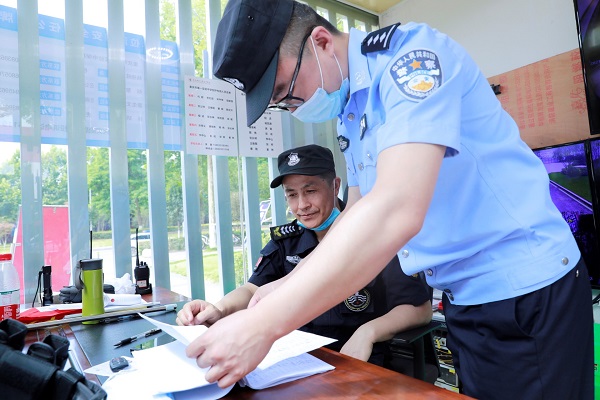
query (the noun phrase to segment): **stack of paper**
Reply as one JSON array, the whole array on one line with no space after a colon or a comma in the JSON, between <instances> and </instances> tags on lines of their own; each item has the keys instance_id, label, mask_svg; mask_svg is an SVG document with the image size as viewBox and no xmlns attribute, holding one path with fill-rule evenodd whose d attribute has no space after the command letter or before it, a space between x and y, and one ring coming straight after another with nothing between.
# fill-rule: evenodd
<instances>
[{"instance_id":1,"label":"stack of paper","mask_svg":"<svg viewBox=\"0 0 600 400\"><path fill-rule=\"evenodd\" d=\"M115 399L148 398L157 399L164 398L187 399L217 399L227 394L232 388L221 389L215 384L209 384L204 377L208 369L199 369L194 358L188 358L184 352L188 344L207 330L206 326L176 326L163 323L142 315L142 317L178 340L162 346L134 352L134 358L129 368L121 371L105 382L104 387L111 400ZM306 353L336 340L300 331L294 331L275 342L265 358L254 371L247 375L239 384L258 389L269 387L333 369L334 367Z\"/></svg>"}]
</instances>

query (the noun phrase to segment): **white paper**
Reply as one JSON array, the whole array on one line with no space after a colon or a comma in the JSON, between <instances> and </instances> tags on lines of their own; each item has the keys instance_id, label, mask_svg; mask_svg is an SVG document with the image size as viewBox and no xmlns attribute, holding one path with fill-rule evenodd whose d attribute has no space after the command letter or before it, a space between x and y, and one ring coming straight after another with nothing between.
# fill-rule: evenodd
<instances>
[{"instance_id":1,"label":"white paper","mask_svg":"<svg viewBox=\"0 0 600 400\"><path fill-rule=\"evenodd\" d=\"M143 318L151 323L182 343L187 346L195 339L204 333L209 328L203 325L182 326L172 325L155 320L142 314L138 314Z\"/></svg>"},{"instance_id":2,"label":"white paper","mask_svg":"<svg viewBox=\"0 0 600 400\"><path fill-rule=\"evenodd\" d=\"M186 141L186 153L191 154L198 154L224 156L238 156L238 148L236 127L235 88L229 83L219 80L186 76L185 83Z\"/></svg>"},{"instance_id":3,"label":"white paper","mask_svg":"<svg viewBox=\"0 0 600 400\"><path fill-rule=\"evenodd\" d=\"M217 384L211 384L206 381L205 376L207 369L202 369L198 367L194 358L188 358L185 354L185 345L178 341L164 345L134 352L133 368L120 371L103 385L109 399L154 399L169 393L187 391L191 389L202 388L196 392L193 398L198 399L216 399L224 396L231 390L232 386L224 389L219 388Z\"/></svg>"},{"instance_id":4,"label":"white paper","mask_svg":"<svg viewBox=\"0 0 600 400\"><path fill-rule=\"evenodd\" d=\"M250 373L239 382L241 386L248 386L254 389L262 389L274 386L327 371L333 370L335 367L309 354L305 353L298 356L283 360L265 369L257 369Z\"/></svg>"},{"instance_id":5,"label":"white paper","mask_svg":"<svg viewBox=\"0 0 600 400\"><path fill-rule=\"evenodd\" d=\"M140 394L128 388L144 385L143 393L148 396L168 393L176 399L219 398L228 393L231 388L221 389L215 384L208 383L204 377L209 368L202 369L198 366L195 358L187 358L185 350L190 343L209 329L203 325L187 326L179 326L167 324L143 315L140 316L178 340L161 346L133 352L135 368L122 371L105 383L104 387L111 400L116 395L123 398L121 391L131 394L135 393L135 398L140 398ZM294 331L275 342L267 355L255 371L248 375L251 378L243 383L253 387L255 381L261 387L268 387L332 369L333 367L305 353L335 341L336 340L301 331Z\"/></svg>"},{"instance_id":6,"label":"white paper","mask_svg":"<svg viewBox=\"0 0 600 400\"><path fill-rule=\"evenodd\" d=\"M336 341L336 339L329 338L298 330L296 330L275 341L269 352L263 361L256 368L265 369L285 359L299 355L327 345Z\"/></svg>"}]
</instances>

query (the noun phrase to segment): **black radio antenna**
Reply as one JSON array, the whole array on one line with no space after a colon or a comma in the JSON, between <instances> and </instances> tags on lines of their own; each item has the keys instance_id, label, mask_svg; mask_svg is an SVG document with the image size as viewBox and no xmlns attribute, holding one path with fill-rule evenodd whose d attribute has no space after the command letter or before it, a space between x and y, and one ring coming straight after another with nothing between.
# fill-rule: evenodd
<instances>
[{"instance_id":1,"label":"black radio antenna","mask_svg":"<svg viewBox=\"0 0 600 400\"><path fill-rule=\"evenodd\" d=\"M138 235L138 227L136 227L136 266L140 266L139 257L139 252Z\"/></svg>"},{"instance_id":2,"label":"black radio antenna","mask_svg":"<svg viewBox=\"0 0 600 400\"><path fill-rule=\"evenodd\" d=\"M92 229L90 229L90 259L94 258L92 256L93 253L92 252Z\"/></svg>"}]
</instances>

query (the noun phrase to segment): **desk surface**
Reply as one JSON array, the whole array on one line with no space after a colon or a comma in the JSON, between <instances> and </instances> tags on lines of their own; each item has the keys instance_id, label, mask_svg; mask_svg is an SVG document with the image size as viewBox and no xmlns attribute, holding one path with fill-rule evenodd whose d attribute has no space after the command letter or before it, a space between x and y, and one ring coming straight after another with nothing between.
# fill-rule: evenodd
<instances>
[{"instance_id":1,"label":"desk surface","mask_svg":"<svg viewBox=\"0 0 600 400\"><path fill-rule=\"evenodd\" d=\"M310 353L335 367L332 371L258 391L237 386L224 398L229 399L277 399L300 398L323 399L329 398L348 399L467 399L467 397L396 372L371 364L322 348ZM101 338L100 342L108 342L112 343L112 339L103 338L116 332L120 337L141 332L139 324L149 323L141 319L105 325L76 325L70 326L66 324L50 329L29 332L27 340L29 344L37 340L41 340L50 333L61 335L69 339L72 351L81 370L87 369L93 364L108 360L116 352L129 353L128 348L114 349L105 349L105 357L100 361L92 349L86 348L89 358L81 344L89 347L89 332L92 331ZM165 289L155 288L154 293L143 297L148 301L159 301L163 304L188 301L186 297ZM88 379L101 383L95 375L85 375ZM164 314L173 324L175 313ZM106 347L106 343L98 343L98 346Z\"/></svg>"}]
</instances>

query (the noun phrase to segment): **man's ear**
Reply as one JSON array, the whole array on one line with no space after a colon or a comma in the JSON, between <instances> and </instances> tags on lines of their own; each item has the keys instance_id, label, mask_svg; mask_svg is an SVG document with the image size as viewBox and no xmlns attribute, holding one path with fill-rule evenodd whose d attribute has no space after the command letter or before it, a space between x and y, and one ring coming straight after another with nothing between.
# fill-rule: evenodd
<instances>
[{"instance_id":1,"label":"man's ear","mask_svg":"<svg viewBox=\"0 0 600 400\"><path fill-rule=\"evenodd\" d=\"M333 36L325 27L321 26L316 26L311 33L311 35L314 41L315 45L326 53L331 52L332 55L334 50L333 40Z\"/></svg>"},{"instance_id":2,"label":"man's ear","mask_svg":"<svg viewBox=\"0 0 600 400\"><path fill-rule=\"evenodd\" d=\"M334 181L334 192L337 197L339 195L339 191L341 186L341 179L340 177L336 177Z\"/></svg>"}]
</instances>

